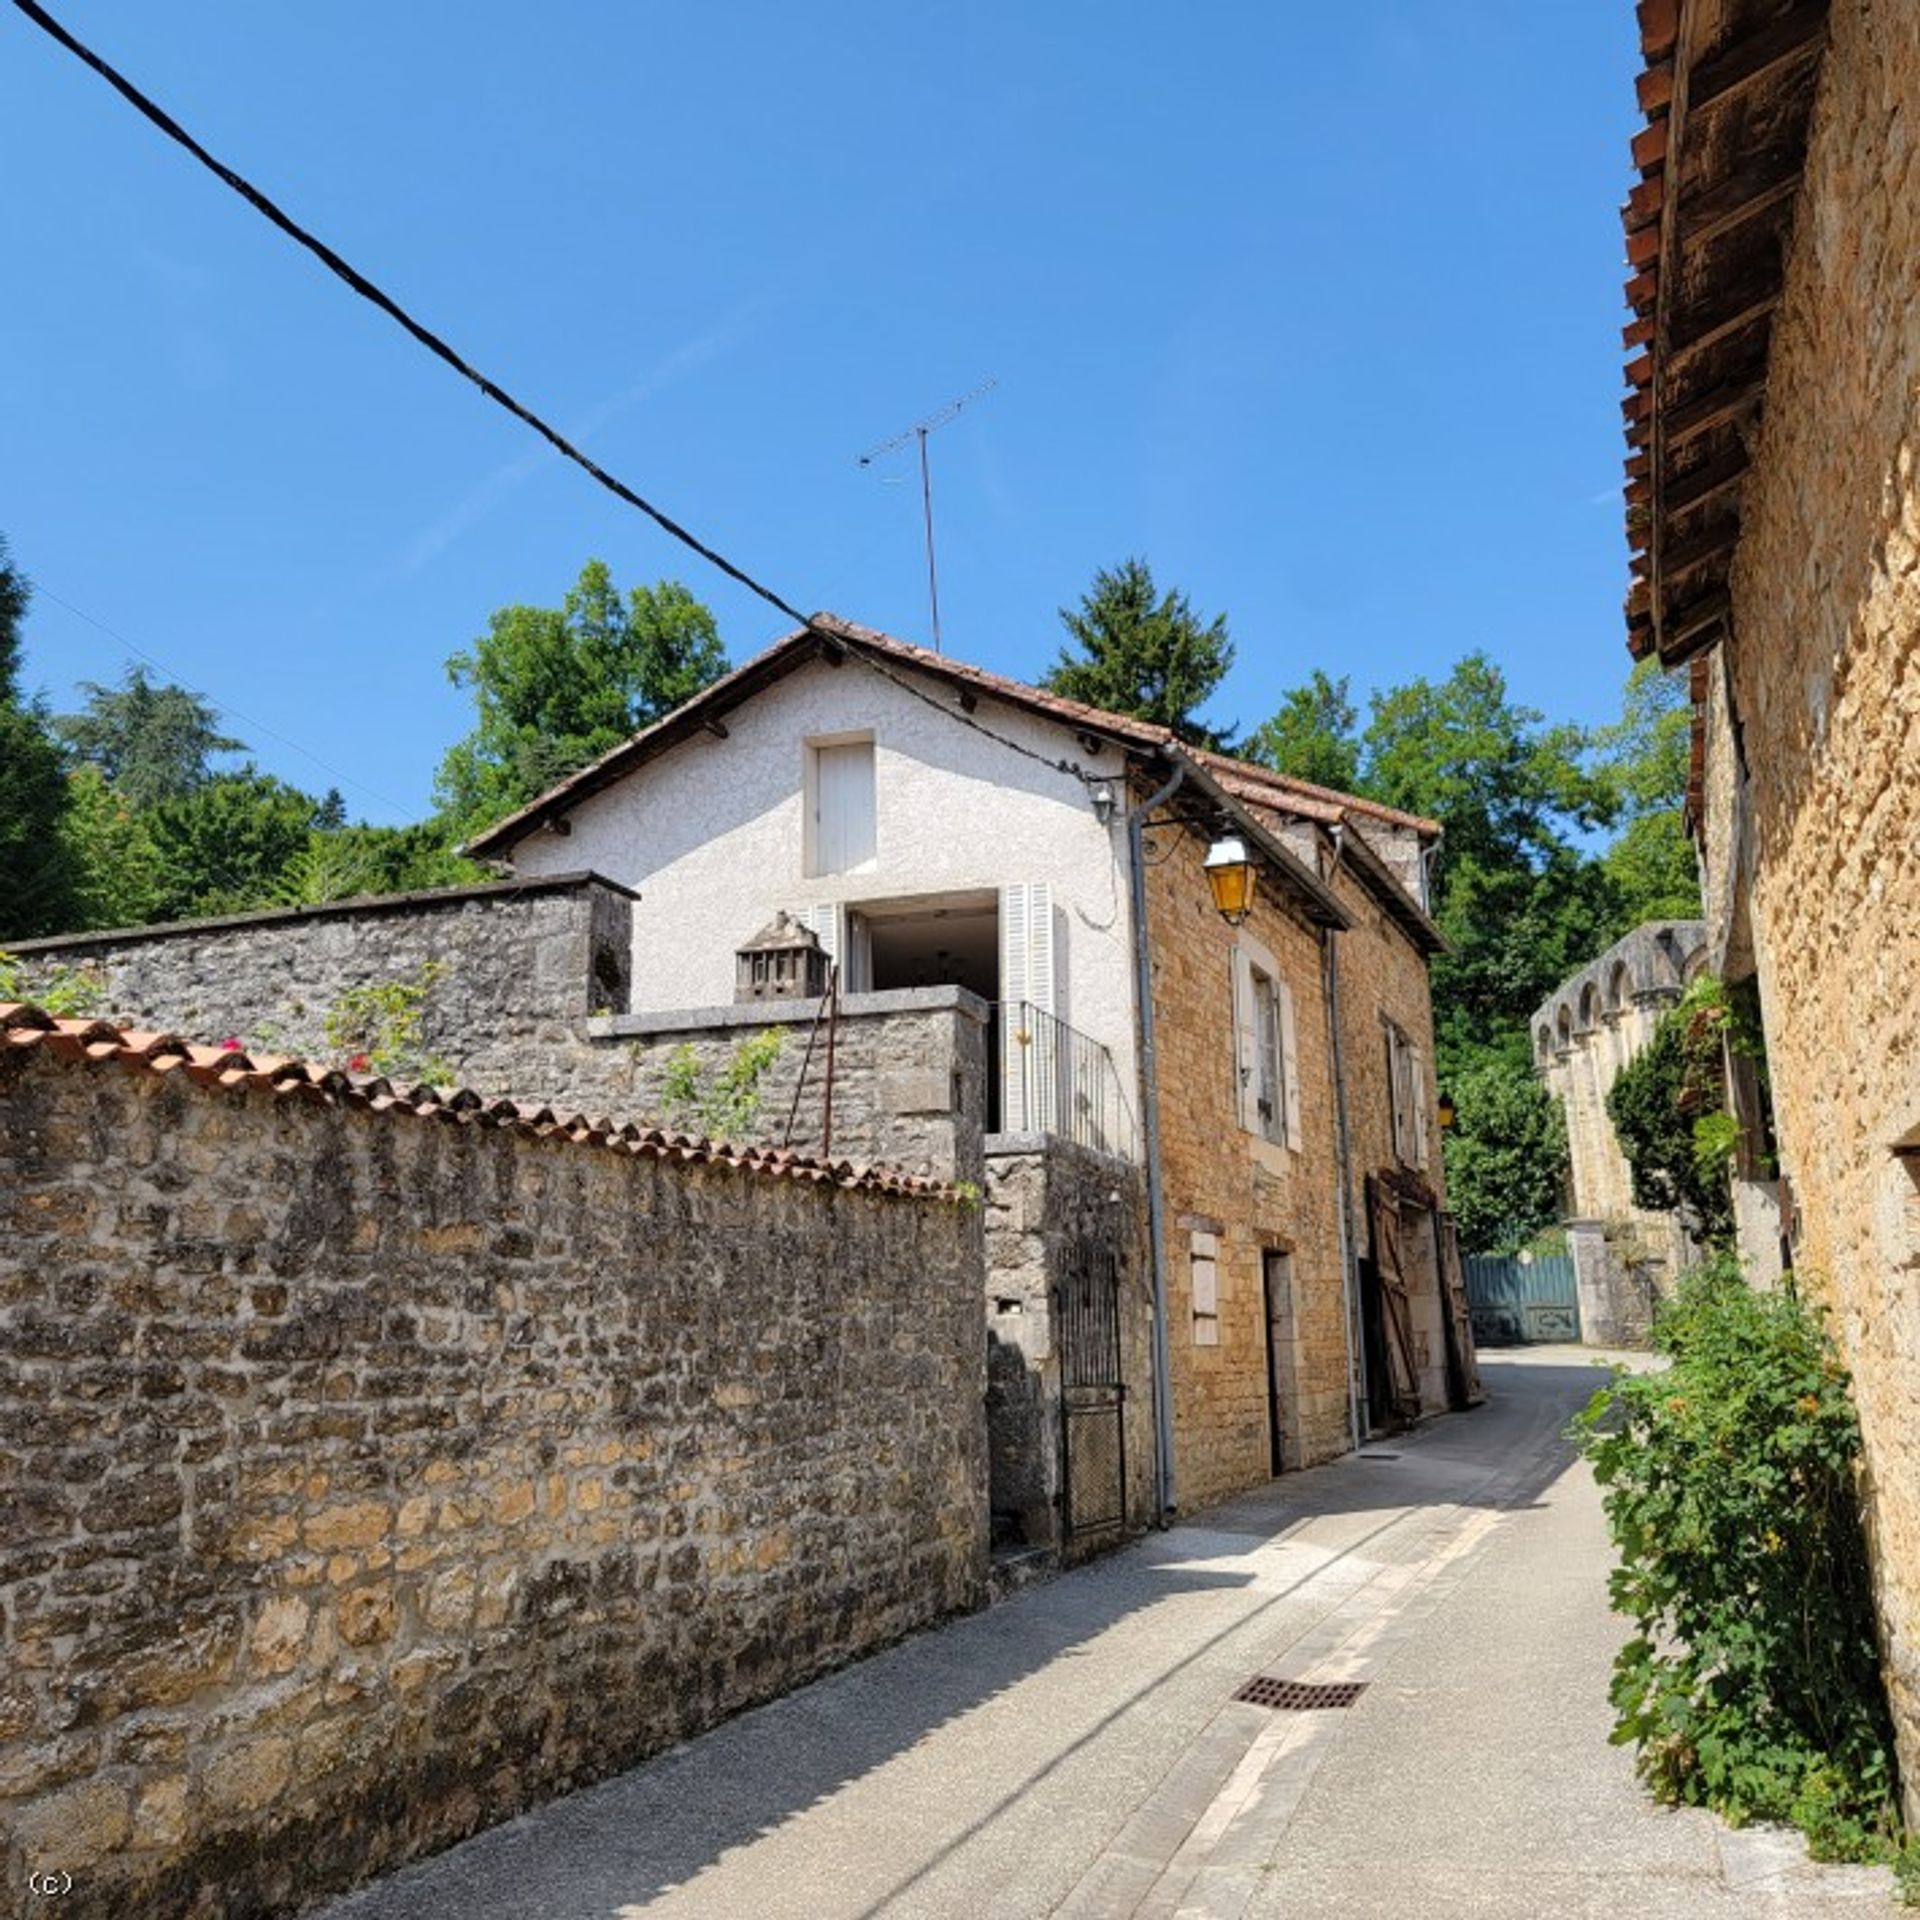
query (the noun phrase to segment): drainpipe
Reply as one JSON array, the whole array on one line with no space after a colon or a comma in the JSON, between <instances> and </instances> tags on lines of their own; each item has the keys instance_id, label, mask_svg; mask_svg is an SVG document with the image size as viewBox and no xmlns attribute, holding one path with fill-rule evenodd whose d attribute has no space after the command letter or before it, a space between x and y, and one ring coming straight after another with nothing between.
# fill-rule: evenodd
<instances>
[{"instance_id":1,"label":"drainpipe","mask_svg":"<svg viewBox=\"0 0 1920 1920\"><path fill-rule=\"evenodd\" d=\"M1186 764L1177 761L1167 782L1127 816L1134 953L1141 1042L1140 1053L1144 1150L1146 1161L1152 1288L1151 1366L1155 1441L1156 1523L1164 1526L1175 1505L1175 1486L1168 1331L1166 1262L1153 992L1148 934L1144 847L1145 817L1171 797L1186 778Z\"/></svg>"},{"instance_id":2,"label":"drainpipe","mask_svg":"<svg viewBox=\"0 0 1920 1920\"><path fill-rule=\"evenodd\" d=\"M1338 1223L1351 1442L1356 1451L1363 1441L1361 1398L1363 1384L1361 1368L1356 1362L1355 1322L1354 1247L1356 1239L1352 1214L1351 1152L1345 1076L1340 1034L1337 929L1321 928L1326 1003L1335 1098L1337 1176L1339 1184ZM1331 830L1336 871L1343 853L1344 822L1336 822Z\"/></svg>"}]
</instances>

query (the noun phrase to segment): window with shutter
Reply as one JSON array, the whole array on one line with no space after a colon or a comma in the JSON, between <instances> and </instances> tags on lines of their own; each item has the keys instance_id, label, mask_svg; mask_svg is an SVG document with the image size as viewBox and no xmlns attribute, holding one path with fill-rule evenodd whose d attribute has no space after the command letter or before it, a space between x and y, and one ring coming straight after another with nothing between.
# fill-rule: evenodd
<instances>
[{"instance_id":1,"label":"window with shutter","mask_svg":"<svg viewBox=\"0 0 1920 1920\"><path fill-rule=\"evenodd\" d=\"M1297 1040L1291 992L1263 948L1253 942L1237 942L1233 961L1235 1074L1237 1079L1239 1125L1273 1143L1298 1147L1301 1143Z\"/></svg>"},{"instance_id":2,"label":"window with shutter","mask_svg":"<svg viewBox=\"0 0 1920 1920\"><path fill-rule=\"evenodd\" d=\"M811 743L808 748L806 870L811 875L848 873L873 865L876 855L876 805L874 743L869 739Z\"/></svg>"},{"instance_id":3,"label":"window with shutter","mask_svg":"<svg viewBox=\"0 0 1920 1920\"><path fill-rule=\"evenodd\" d=\"M1277 981L1282 1057L1284 1133L1286 1144L1296 1151L1304 1151L1305 1143L1301 1109L1301 1093L1296 1020L1293 994L1283 978Z\"/></svg>"},{"instance_id":4,"label":"window with shutter","mask_svg":"<svg viewBox=\"0 0 1920 1920\"><path fill-rule=\"evenodd\" d=\"M1190 1237L1190 1283L1193 1341L1196 1346L1217 1346L1219 1341L1218 1278L1218 1239L1213 1233L1194 1231Z\"/></svg>"}]
</instances>

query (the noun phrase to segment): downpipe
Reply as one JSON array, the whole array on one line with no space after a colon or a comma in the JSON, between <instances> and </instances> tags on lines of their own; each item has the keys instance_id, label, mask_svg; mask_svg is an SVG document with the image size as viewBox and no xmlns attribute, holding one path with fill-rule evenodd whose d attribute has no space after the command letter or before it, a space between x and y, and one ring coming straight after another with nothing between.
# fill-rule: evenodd
<instances>
[{"instance_id":1,"label":"downpipe","mask_svg":"<svg viewBox=\"0 0 1920 1920\"><path fill-rule=\"evenodd\" d=\"M1349 1122L1346 1083L1340 1033L1338 957L1335 928L1321 928L1324 982L1335 1098L1337 1180L1339 1189L1337 1212L1351 1444L1358 1451L1364 1436L1362 1412L1364 1348L1356 1339L1355 1235ZM1336 871L1343 853L1344 823L1336 823L1332 829Z\"/></svg>"}]
</instances>

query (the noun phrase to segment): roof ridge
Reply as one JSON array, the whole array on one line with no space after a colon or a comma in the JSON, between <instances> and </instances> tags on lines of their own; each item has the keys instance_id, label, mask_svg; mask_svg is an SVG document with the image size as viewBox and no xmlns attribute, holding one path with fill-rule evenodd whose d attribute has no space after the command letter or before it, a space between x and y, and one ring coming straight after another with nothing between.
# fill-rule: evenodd
<instances>
[{"instance_id":1,"label":"roof ridge","mask_svg":"<svg viewBox=\"0 0 1920 1920\"><path fill-rule=\"evenodd\" d=\"M679 1134L506 1096L487 1097L468 1087L397 1087L384 1075L362 1074L291 1056L252 1052L238 1042L209 1044L104 1018L62 1018L30 1002L0 1004L0 1052L17 1053L43 1048L56 1059L87 1066L112 1062L133 1071L179 1076L192 1085L228 1092L253 1090L359 1108L380 1116L395 1113L456 1124L488 1126L651 1158L729 1166L760 1177L829 1181L843 1188L945 1198L956 1193L951 1183L871 1163L819 1160L787 1149Z\"/></svg>"}]
</instances>

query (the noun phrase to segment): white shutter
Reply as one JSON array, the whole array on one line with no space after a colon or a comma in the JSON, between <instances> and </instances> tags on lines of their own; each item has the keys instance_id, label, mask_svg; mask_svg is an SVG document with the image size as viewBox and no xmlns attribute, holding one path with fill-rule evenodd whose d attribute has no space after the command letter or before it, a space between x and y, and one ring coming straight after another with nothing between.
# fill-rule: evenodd
<instances>
[{"instance_id":1,"label":"white shutter","mask_svg":"<svg viewBox=\"0 0 1920 1920\"><path fill-rule=\"evenodd\" d=\"M835 904L819 904L789 909L791 917L812 931L827 955L830 963L838 961L840 952L840 908Z\"/></svg>"},{"instance_id":2,"label":"white shutter","mask_svg":"<svg viewBox=\"0 0 1920 1920\"><path fill-rule=\"evenodd\" d=\"M1025 1016L1024 1006L1051 1015L1056 1006L1054 911L1049 883L1016 881L1001 888L999 916L1000 946L999 992L1002 1003L1002 1125L1008 1132L1045 1132L1058 1117L1056 1039L1048 1022Z\"/></svg>"},{"instance_id":3,"label":"white shutter","mask_svg":"<svg viewBox=\"0 0 1920 1920\"><path fill-rule=\"evenodd\" d=\"M815 750L815 870L822 873L847 873L873 862L876 848L874 747L871 740L818 746Z\"/></svg>"},{"instance_id":4,"label":"white shutter","mask_svg":"<svg viewBox=\"0 0 1920 1920\"><path fill-rule=\"evenodd\" d=\"M1276 981L1280 1020L1284 1098L1284 1138L1287 1145L1296 1150L1303 1150L1305 1143L1301 1112L1300 1084L1294 999L1289 985L1283 979Z\"/></svg>"},{"instance_id":5,"label":"white shutter","mask_svg":"<svg viewBox=\"0 0 1920 1920\"><path fill-rule=\"evenodd\" d=\"M1213 1234L1195 1231L1190 1237L1190 1270L1191 1311L1194 1345L1218 1345L1218 1240Z\"/></svg>"},{"instance_id":6,"label":"white shutter","mask_svg":"<svg viewBox=\"0 0 1920 1920\"><path fill-rule=\"evenodd\" d=\"M1423 1053L1418 1047L1410 1045L1407 1050L1412 1127L1411 1134L1416 1166L1424 1171L1429 1159L1428 1105Z\"/></svg>"},{"instance_id":7,"label":"white shutter","mask_svg":"<svg viewBox=\"0 0 1920 1920\"><path fill-rule=\"evenodd\" d=\"M1233 1069L1236 1120L1243 1131L1260 1132L1258 1052L1258 1021L1251 961L1245 948L1237 943L1232 951L1231 984L1233 1034Z\"/></svg>"}]
</instances>

